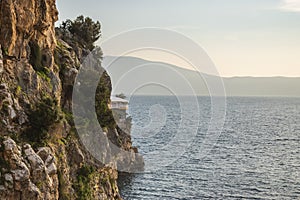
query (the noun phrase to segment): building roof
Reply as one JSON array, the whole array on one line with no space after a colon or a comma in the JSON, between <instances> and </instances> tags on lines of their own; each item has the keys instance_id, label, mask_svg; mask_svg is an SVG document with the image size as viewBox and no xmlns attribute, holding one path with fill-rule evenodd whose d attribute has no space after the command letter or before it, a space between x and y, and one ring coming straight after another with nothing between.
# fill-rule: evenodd
<instances>
[{"instance_id":1,"label":"building roof","mask_svg":"<svg viewBox=\"0 0 300 200\"><path fill-rule=\"evenodd\" d=\"M111 101L112 102L116 102L127 103L128 105L129 102L127 100L113 96L110 97Z\"/></svg>"}]
</instances>

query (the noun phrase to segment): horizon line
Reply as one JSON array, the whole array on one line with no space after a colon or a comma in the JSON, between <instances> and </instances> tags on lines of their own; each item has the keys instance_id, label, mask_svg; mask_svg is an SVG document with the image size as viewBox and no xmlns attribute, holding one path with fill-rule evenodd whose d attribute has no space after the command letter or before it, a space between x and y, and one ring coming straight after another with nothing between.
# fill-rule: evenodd
<instances>
[{"instance_id":1,"label":"horizon line","mask_svg":"<svg viewBox=\"0 0 300 200\"><path fill-rule=\"evenodd\" d=\"M299 76L289 76L279 75L261 76L243 75L238 75L228 76L224 75L219 77L224 78L300 78L300 74ZM158 63L167 64L184 70L196 72L196 70L194 70L183 67L166 62L163 61L151 60L139 57L131 56L120 56L106 55L102 57L112 57L127 58L131 58L138 59L154 63ZM213 76L215 76L214 74Z\"/></svg>"}]
</instances>

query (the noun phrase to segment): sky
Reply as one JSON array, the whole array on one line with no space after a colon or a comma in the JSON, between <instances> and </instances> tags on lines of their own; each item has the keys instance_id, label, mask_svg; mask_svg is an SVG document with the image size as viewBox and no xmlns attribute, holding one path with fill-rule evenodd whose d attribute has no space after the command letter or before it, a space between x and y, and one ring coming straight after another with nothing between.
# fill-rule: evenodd
<instances>
[{"instance_id":1,"label":"sky","mask_svg":"<svg viewBox=\"0 0 300 200\"><path fill-rule=\"evenodd\" d=\"M123 32L138 28L149 27L156 27L176 31L190 38L196 43L202 47L215 64L220 75L225 77L240 76L255 76L264 77L277 76L300 77L300 0L179 0L102 0L57 0L57 6L60 14L58 24L62 21L68 19L74 19L79 15L85 15L101 22L102 26L102 37L98 43L101 47L101 42ZM173 55L169 55L152 51L141 51L129 55L151 60L166 62L187 68L190 68L189 64Z\"/></svg>"}]
</instances>

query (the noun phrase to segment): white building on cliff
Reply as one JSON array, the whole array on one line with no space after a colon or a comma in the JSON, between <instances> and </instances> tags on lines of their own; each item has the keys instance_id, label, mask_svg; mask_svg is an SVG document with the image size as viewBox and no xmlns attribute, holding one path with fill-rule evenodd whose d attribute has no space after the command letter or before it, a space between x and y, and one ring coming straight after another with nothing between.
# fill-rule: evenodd
<instances>
[{"instance_id":1,"label":"white building on cliff","mask_svg":"<svg viewBox=\"0 0 300 200\"><path fill-rule=\"evenodd\" d=\"M112 110L114 118L119 127L123 130L130 134L131 126L131 117L126 115L129 107L129 103L127 100L113 96L112 95L110 99L111 101L109 107Z\"/></svg>"},{"instance_id":2,"label":"white building on cliff","mask_svg":"<svg viewBox=\"0 0 300 200\"><path fill-rule=\"evenodd\" d=\"M110 108L113 109L125 110L126 111L128 110L128 106L129 102L127 100L113 96L111 98Z\"/></svg>"}]
</instances>

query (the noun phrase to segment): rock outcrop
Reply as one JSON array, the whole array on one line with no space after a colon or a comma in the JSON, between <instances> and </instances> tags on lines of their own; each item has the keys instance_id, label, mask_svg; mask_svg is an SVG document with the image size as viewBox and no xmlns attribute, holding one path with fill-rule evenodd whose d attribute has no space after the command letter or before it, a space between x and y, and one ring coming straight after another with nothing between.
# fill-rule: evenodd
<instances>
[{"instance_id":1,"label":"rock outcrop","mask_svg":"<svg viewBox=\"0 0 300 200\"><path fill-rule=\"evenodd\" d=\"M15 141L9 138L4 138L0 144L2 149L1 156L1 177L2 177L0 189L1 189L1 199L58 199L59 196L58 191L58 184L56 161L54 156L50 150L43 154L44 161L38 154L45 150L42 148L37 154L28 143L22 147L18 146Z\"/></svg>"},{"instance_id":2,"label":"rock outcrop","mask_svg":"<svg viewBox=\"0 0 300 200\"><path fill-rule=\"evenodd\" d=\"M3 66L0 64L0 77L1 83L0 96L2 104L1 117L3 123L0 124L0 133L4 134L15 131L20 132L25 127L24 124L26 121L26 108L41 98L41 91L59 100L61 89L59 77L59 71L56 67L53 54L56 46L55 29L54 24L58 19L58 12L55 5L55 1L41 0L0 0L0 42L2 54L1 54ZM3 114L8 107L10 114L5 116Z\"/></svg>"},{"instance_id":3,"label":"rock outcrop","mask_svg":"<svg viewBox=\"0 0 300 200\"><path fill-rule=\"evenodd\" d=\"M143 162L141 157L135 155L137 149L132 147L130 135L118 128L108 107L111 88L111 83L109 77L105 71L100 82L97 97L102 106L97 111L99 123L106 131L109 140L123 150L129 152L128 157L122 157L117 163L103 164L93 157L85 148L77 135L72 116L72 92L75 78L78 73L81 63L90 51L81 47L70 37L65 37L54 25L58 18L58 13L54 0L0 0L0 7L0 140L0 199L14 200L19 199L64 199L121 199L117 185L117 166L123 163L130 163L139 162L141 167ZM105 154L109 152L101 152Z\"/></svg>"}]
</instances>

